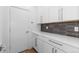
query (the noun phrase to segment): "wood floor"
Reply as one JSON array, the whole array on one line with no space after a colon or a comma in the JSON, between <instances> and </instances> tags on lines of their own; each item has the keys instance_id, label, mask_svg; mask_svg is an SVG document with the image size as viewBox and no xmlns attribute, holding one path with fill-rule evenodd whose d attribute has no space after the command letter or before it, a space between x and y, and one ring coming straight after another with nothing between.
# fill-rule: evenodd
<instances>
[{"instance_id":1,"label":"wood floor","mask_svg":"<svg viewBox=\"0 0 79 59\"><path fill-rule=\"evenodd\" d=\"M29 49L27 49L19 53L37 53L37 51L33 48Z\"/></svg>"}]
</instances>

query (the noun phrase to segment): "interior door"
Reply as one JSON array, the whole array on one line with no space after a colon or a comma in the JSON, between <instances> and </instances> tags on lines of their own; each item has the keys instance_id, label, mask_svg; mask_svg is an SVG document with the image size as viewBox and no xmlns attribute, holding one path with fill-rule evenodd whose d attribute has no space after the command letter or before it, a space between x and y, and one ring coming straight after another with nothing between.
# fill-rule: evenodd
<instances>
[{"instance_id":1,"label":"interior door","mask_svg":"<svg viewBox=\"0 0 79 59\"><path fill-rule=\"evenodd\" d=\"M10 33L11 37L11 41L10 45L12 46L10 46L11 50L10 48L11 52L20 52L24 50L24 49L28 49L29 47L29 30L28 32L29 28L29 25L28 27L29 23L29 11L22 10L17 8L12 7L10 8L11 20L11 35Z\"/></svg>"}]
</instances>

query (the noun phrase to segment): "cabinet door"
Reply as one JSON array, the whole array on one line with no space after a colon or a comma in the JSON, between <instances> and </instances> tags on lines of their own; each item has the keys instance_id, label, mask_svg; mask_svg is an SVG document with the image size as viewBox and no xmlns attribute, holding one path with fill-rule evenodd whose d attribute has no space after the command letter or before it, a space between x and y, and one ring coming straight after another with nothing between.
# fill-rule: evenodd
<instances>
[{"instance_id":1,"label":"cabinet door","mask_svg":"<svg viewBox=\"0 0 79 59\"><path fill-rule=\"evenodd\" d=\"M74 6L67 6L63 7L63 21L67 21L74 20L78 20L79 19L78 14L78 7Z\"/></svg>"},{"instance_id":2,"label":"cabinet door","mask_svg":"<svg viewBox=\"0 0 79 59\"><path fill-rule=\"evenodd\" d=\"M40 20L41 23L47 23L49 20L49 10L48 6L40 6L42 7L38 7L38 11L39 9L38 13Z\"/></svg>"},{"instance_id":3,"label":"cabinet door","mask_svg":"<svg viewBox=\"0 0 79 59\"><path fill-rule=\"evenodd\" d=\"M64 53L64 51L57 48L54 48L54 53Z\"/></svg>"},{"instance_id":4,"label":"cabinet door","mask_svg":"<svg viewBox=\"0 0 79 59\"><path fill-rule=\"evenodd\" d=\"M45 6L43 7L39 7L39 14L41 22L44 23L57 22L63 21L62 20L61 15L62 13L61 6Z\"/></svg>"},{"instance_id":5,"label":"cabinet door","mask_svg":"<svg viewBox=\"0 0 79 59\"><path fill-rule=\"evenodd\" d=\"M38 38L35 38L34 42L35 41L34 47L36 50L37 52L38 50Z\"/></svg>"},{"instance_id":6,"label":"cabinet door","mask_svg":"<svg viewBox=\"0 0 79 59\"><path fill-rule=\"evenodd\" d=\"M32 46L35 50L36 48L37 53L38 51L38 35L34 33L32 33L33 38L32 39L33 44L32 45L34 46Z\"/></svg>"},{"instance_id":7,"label":"cabinet door","mask_svg":"<svg viewBox=\"0 0 79 59\"><path fill-rule=\"evenodd\" d=\"M33 32L32 35L32 44L34 49L36 46L36 39L37 41L36 37L37 38L35 34Z\"/></svg>"},{"instance_id":8,"label":"cabinet door","mask_svg":"<svg viewBox=\"0 0 79 59\"><path fill-rule=\"evenodd\" d=\"M61 14L61 7L59 6L53 6L49 7L49 22L58 22L62 21Z\"/></svg>"},{"instance_id":9,"label":"cabinet door","mask_svg":"<svg viewBox=\"0 0 79 59\"><path fill-rule=\"evenodd\" d=\"M60 49L55 47L54 45L51 45L45 41L44 40L41 36L41 38L37 37L39 38L34 40L37 40L35 41L36 43L35 42L36 50L40 53L64 53L63 50Z\"/></svg>"},{"instance_id":10,"label":"cabinet door","mask_svg":"<svg viewBox=\"0 0 79 59\"><path fill-rule=\"evenodd\" d=\"M52 53L53 52L54 54L54 47L53 47L47 43L41 40L38 40L38 52L41 53Z\"/></svg>"},{"instance_id":11,"label":"cabinet door","mask_svg":"<svg viewBox=\"0 0 79 59\"><path fill-rule=\"evenodd\" d=\"M39 53L43 53L44 49L43 51L43 42L42 41L38 39L38 44L37 42L38 47L38 51Z\"/></svg>"}]
</instances>

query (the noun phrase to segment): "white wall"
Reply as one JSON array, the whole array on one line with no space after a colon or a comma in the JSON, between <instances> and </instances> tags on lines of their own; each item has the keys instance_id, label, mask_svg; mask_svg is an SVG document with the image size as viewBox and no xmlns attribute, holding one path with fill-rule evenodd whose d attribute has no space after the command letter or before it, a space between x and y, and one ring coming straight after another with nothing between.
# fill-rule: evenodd
<instances>
[{"instance_id":1,"label":"white wall","mask_svg":"<svg viewBox=\"0 0 79 59\"><path fill-rule=\"evenodd\" d=\"M30 29L33 31L39 31L40 30L40 26L38 24L40 21L38 14L38 7L36 6L15 6L13 7L18 7L20 10L20 8L25 10L25 9L29 11L30 11L30 21L29 19L30 23L29 26L30 24Z\"/></svg>"},{"instance_id":2,"label":"white wall","mask_svg":"<svg viewBox=\"0 0 79 59\"><path fill-rule=\"evenodd\" d=\"M2 42L3 46L7 47L6 48L6 52L9 52L9 7L7 6L3 6L2 8L1 6L2 14L2 40L3 44Z\"/></svg>"},{"instance_id":3,"label":"white wall","mask_svg":"<svg viewBox=\"0 0 79 59\"><path fill-rule=\"evenodd\" d=\"M39 22L40 24L40 19L37 17L39 17L38 14L38 7L34 6L36 7L33 7L29 10L31 10L31 15L30 13L31 17L30 21L31 23L31 29L32 31L36 31L39 32L40 31L40 27Z\"/></svg>"},{"instance_id":4,"label":"white wall","mask_svg":"<svg viewBox=\"0 0 79 59\"><path fill-rule=\"evenodd\" d=\"M0 7L0 43L2 43L2 23L3 25L2 20L2 16L3 12L2 14L3 9L2 8L4 7Z\"/></svg>"}]
</instances>

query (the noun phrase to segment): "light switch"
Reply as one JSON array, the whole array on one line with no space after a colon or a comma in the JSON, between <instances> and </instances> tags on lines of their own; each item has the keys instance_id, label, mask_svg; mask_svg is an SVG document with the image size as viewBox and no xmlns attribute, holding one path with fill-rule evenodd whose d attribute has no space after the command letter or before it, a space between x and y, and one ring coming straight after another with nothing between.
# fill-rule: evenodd
<instances>
[{"instance_id":1,"label":"light switch","mask_svg":"<svg viewBox=\"0 0 79 59\"><path fill-rule=\"evenodd\" d=\"M74 31L77 32L79 31L79 27L74 27Z\"/></svg>"}]
</instances>

